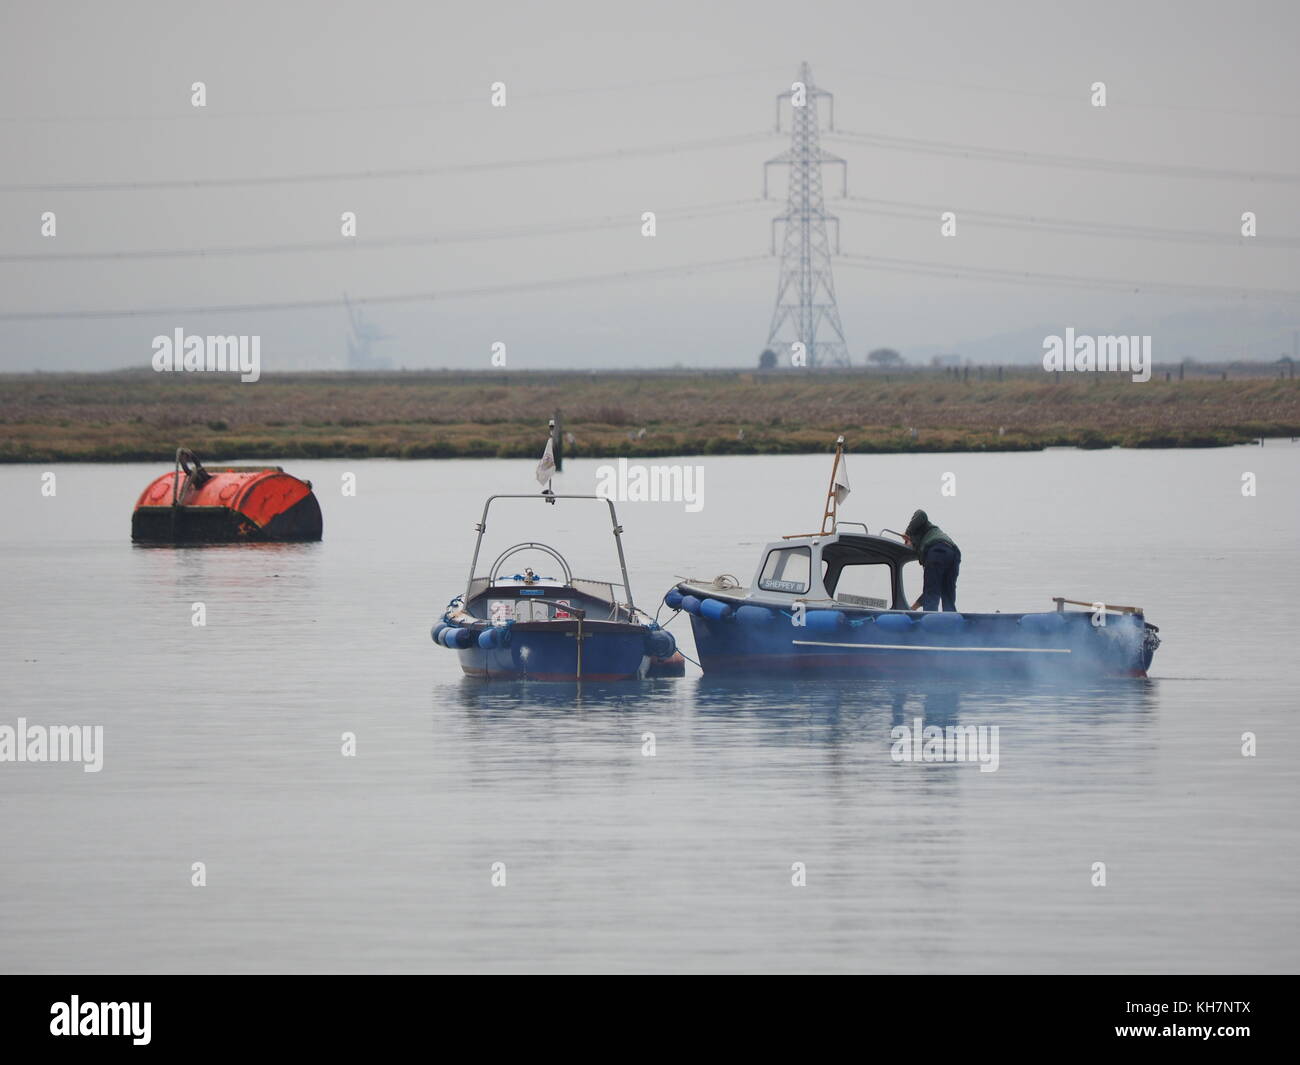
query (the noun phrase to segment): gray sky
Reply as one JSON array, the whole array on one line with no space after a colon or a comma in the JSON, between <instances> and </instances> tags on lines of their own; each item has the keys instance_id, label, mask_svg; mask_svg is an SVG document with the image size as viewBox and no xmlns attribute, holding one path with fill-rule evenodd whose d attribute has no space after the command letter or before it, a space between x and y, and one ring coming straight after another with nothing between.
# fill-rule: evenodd
<instances>
[{"instance_id":1,"label":"gray sky","mask_svg":"<svg viewBox=\"0 0 1300 1065\"><path fill-rule=\"evenodd\" d=\"M250 304L515 287L516 291L366 309L393 338L374 349L400 366L487 368L492 341L507 343L511 368L750 365L764 345L776 289L777 259L693 274L675 268L765 254L784 185L775 170L771 205L747 204L762 192L762 163L789 143L773 134L774 95L788 88L803 58L836 99L836 127L859 134L1252 174L1300 175L1300 14L1293 3L822 3L357 3L6 3L0 46L0 256L338 242L341 211L357 211L362 248L287 254L64 262L0 261L0 313ZM1190 177L1003 162L897 150L828 135L823 146L846 157L853 196L924 205L906 210L857 200L839 211L844 253L984 268L1244 289L1300 291L1300 182ZM1277 356L1300 323L1300 300L1213 293L1150 294L930 276L835 263L840 309L853 360L885 344L918 358L938 349L1037 361L1044 331L1152 332L1157 361L1181 354ZM261 334L264 370L343 367L347 324L341 308L0 322L0 370L146 367L154 334L173 331ZM13 186L312 175L530 160L546 162L404 178L116 191L24 190ZM1222 234L1223 244L978 226L963 210ZM662 269L661 276L532 292L517 289L540 281ZM476 239L365 251L364 240L456 234ZM1237 242L1242 211L1256 211L1261 238L1289 237L1293 247ZM650 147L737 138L740 142L678 153L635 154ZM640 212L660 212L657 237L639 235ZM958 236L940 237L938 213L958 212ZM208 108L190 107L190 84L207 82ZM57 212L58 237L40 236L41 212ZM492 82L507 83L508 107L489 106ZM1092 82L1106 82L1108 107L1089 105ZM621 151L627 156L565 163L563 157ZM610 218L627 224L584 230L569 225Z\"/></svg>"}]
</instances>

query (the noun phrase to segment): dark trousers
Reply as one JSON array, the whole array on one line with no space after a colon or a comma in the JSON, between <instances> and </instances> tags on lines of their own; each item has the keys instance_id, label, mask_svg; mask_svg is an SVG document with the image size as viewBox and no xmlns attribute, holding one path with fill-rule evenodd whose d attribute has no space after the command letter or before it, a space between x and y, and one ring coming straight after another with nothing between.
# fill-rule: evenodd
<instances>
[{"instance_id":1,"label":"dark trousers","mask_svg":"<svg viewBox=\"0 0 1300 1065\"><path fill-rule=\"evenodd\" d=\"M955 612L956 585L962 556L959 550L946 544L938 544L930 549L923 565L924 573L924 582L920 609L928 611L938 610L941 600L943 611Z\"/></svg>"}]
</instances>

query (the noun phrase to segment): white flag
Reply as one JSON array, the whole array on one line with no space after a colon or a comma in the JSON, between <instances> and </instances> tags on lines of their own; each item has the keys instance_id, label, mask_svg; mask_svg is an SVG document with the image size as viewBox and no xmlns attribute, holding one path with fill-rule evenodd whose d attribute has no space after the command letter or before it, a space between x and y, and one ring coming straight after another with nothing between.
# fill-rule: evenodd
<instances>
[{"instance_id":1,"label":"white flag","mask_svg":"<svg viewBox=\"0 0 1300 1065\"><path fill-rule=\"evenodd\" d=\"M548 437L544 453L539 462L536 469L536 478L540 484L545 485L550 481L556 469L553 451L553 439Z\"/></svg>"},{"instance_id":2,"label":"white flag","mask_svg":"<svg viewBox=\"0 0 1300 1065\"><path fill-rule=\"evenodd\" d=\"M845 459L842 454L837 462L833 482L834 497L838 505L843 503L851 491L848 480Z\"/></svg>"}]
</instances>

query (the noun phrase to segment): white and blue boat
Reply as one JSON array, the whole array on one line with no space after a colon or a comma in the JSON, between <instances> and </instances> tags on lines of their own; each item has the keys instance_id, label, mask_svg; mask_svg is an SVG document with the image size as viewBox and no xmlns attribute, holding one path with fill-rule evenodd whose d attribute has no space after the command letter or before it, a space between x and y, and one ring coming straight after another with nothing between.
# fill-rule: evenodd
<instances>
[{"instance_id":1,"label":"white and blue boat","mask_svg":"<svg viewBox=\"0 0 1300 1065\"><path fill-rule=\"evenodd\" d=\"M612 501L595 495L559 495L547 491L539 495L493 495L485 502L465 592L454 599L431 632L436 644L457 651L464 674L485 679L557 681L612 681L684 674L684 663L672 635L634 605L621 539L622 530ZM529 539L502 550L483 574L476 573L491 506L500 500L526 500L533 504L572 506L577 501L596 501L608 509L621 577L614 580L576 576L567 559L554 547ZM530 553L552 570L547 576L511 561Z\"/></svg>"},{"instance_id":2,"label":"white and blue boat","mask_svg":"<svg viewBox=\"0 0 1300 1065\"><path fill-rule=\"evenodd\" d=\"M838 504L848 492L841 437L820 533L789 536L765 545L748 586L728 575L709 580L684 579L664 596L669 608L688 613L703 673L717 675L799 671L854 672L902 677L1091 676L1145 677L1160 639L1140 608L1053 596L1055 611L1025 613L922 612L910 609L904 590L904 569L919 558L901 534L838 520Z\"/></svg>"}]
</instances>

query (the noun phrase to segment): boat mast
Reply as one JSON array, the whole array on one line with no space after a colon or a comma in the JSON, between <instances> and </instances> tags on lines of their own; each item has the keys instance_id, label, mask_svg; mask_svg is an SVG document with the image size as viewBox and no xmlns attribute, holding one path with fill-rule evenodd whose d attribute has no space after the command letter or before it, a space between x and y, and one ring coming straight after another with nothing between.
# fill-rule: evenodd
<instances>
[{"instance_id":1,"label":"boat mast","mask_svg":"<svg viewBox=\"0 0 1300 1065\"><path fill-rule=\"evenodd\" d=\"M821 528L821 535L826 535L835 531L837 526L837 516L838 498L836 490L836 483L844 448L844 436L837 437L835 454Z\"/></svg>"},{"instance_id":2,"label":"boat mast","mask_svg":"<svg viewBox=\"0 0 1300 1065\"><path fill-rule=\"evenodd\" d=\"M837 527L837 511L839 499L837 495L837 482L844 451L844 436L837 437L835 455L820 533L785 534L781 539L801 539L820 535L824 536L834 533ZM847 494L847 484L845 484L845 494Z\"/></svg>"}]
</instances>

